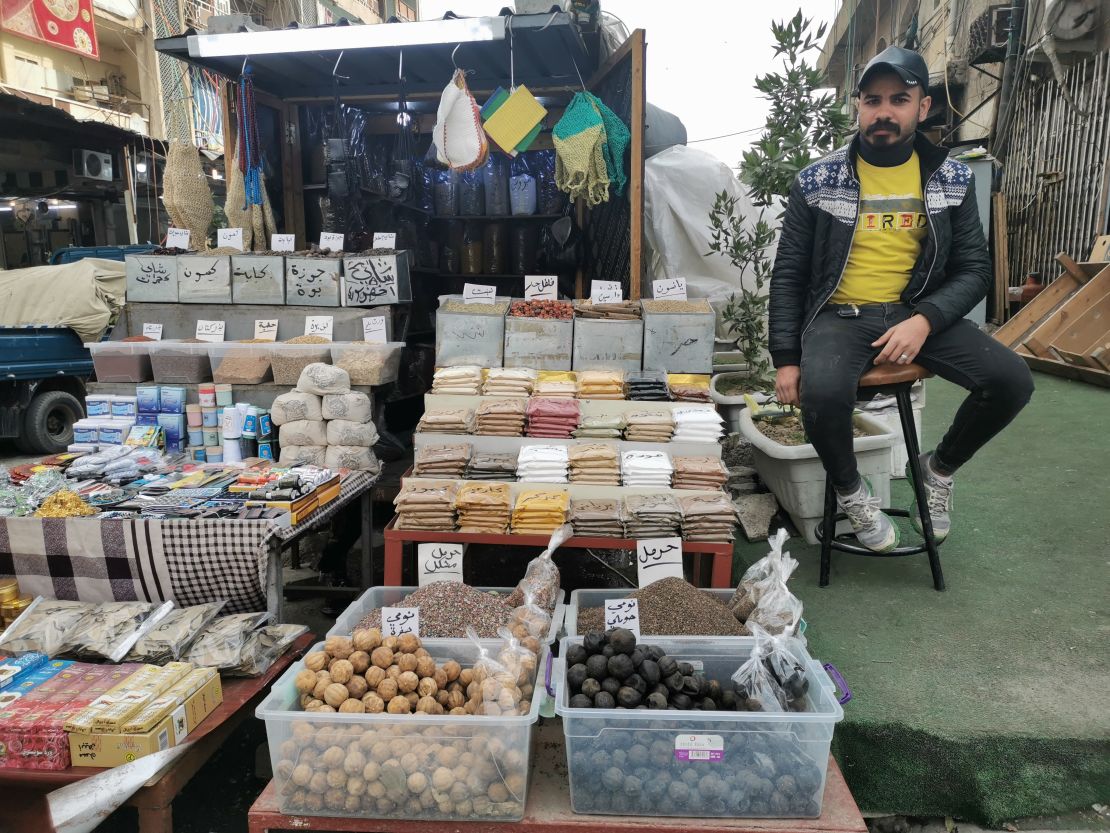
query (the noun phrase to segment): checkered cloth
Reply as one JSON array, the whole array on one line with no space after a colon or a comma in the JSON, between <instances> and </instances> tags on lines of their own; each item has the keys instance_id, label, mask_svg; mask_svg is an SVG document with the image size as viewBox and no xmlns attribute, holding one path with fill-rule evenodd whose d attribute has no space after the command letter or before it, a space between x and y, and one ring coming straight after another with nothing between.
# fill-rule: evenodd
<instances>
[{"instance_id":1,"label":"checkered cloth","mask_svg":"<svg viewBox=\"0 0 1110 833\"><path fill-rule=\"evenodd\" d=\"M227 599L224 613L260 611L267 608L266 584L271 559L277 557L282 543L323 527L335 513L372 487L377 477L366 472L353 472L341 483L341 496L288 530L268 520L100 520L89 518L0 518L0 574L18 578L22 592L34 596L92 602L119 601L174 601L179 607Z\"/></svg>"}]
</instances>

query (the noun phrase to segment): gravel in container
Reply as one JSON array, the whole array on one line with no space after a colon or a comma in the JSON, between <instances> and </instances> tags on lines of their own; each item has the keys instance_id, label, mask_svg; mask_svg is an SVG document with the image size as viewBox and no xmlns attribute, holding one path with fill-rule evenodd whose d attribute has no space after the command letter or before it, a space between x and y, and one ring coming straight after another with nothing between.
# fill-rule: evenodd
<instances>
[{"instance_id":1,"label":"gravel in container","mask_svg":"<svg viewBox=\"0 0 1110 833\"><path fill-rule=\"evenodd\" d=\"M652 583L646 587L623 596L620 589L614 588L614 598L634 598L639 600L640 628L642 634L656 636L741 636L750 634L724 603L714 596L677 577L669 577ZM605 629L604 612L603 607L578 609L577 633Z\"/></svg>"},{"instance_id":2,"label":"gravel in container","mask_svg":"<svg viewBox=\"0 0 1110 833\"><path fill-rule=\"evenodd\" d=\"M645 311L649 312L670 313L712 313L714 308L704 299L691 301L673 300L661 300L647 299L642 301Z\"/></svg>"},{"instance_id":3,"label":"gravel in container","mask_svg":"<svg viewBox=\"0 0 1110 833\"><path fill-rule=\"evenodd\" d=\"M422 638L464 638L468 625L473 626L480 638L496 638L498 628L505 626L511 621L514 608L507 603L506 599L457 582L437 582L420 589L391 606L396 607L415 607L420 609L420 633ZM381 628L381 608L370 611L355 628Z\"/></svg>"},{"instance_id":4,"label":"gravel in container","mask_svg":"<svg viewBox=\"0 0 1110 833\"><path fill-rule=\"evenodd\" d=\"M328 340L315 336L302 336L283 343L287 345L300 345L292 350L283 350L281 344L276 344L269 355L275 384L293 386L297 385L304 368L311 364L318 363L330 364L331 358L331 348ZM302 341L298 339L319 339L319 341Z\"/></svg>"},{"instance_id":5,"label":"gravel in container","mask_svg":"<svg viewBox=\"0 0 1110 833\"><path fill-rule=\"evenodd\" d=\"M270 373L271 361L268 355L248 354L240 355L230 354L213 366L213 381L217 383L234 384L258 384L266 380Z\"/></svg>"}]
</instances>

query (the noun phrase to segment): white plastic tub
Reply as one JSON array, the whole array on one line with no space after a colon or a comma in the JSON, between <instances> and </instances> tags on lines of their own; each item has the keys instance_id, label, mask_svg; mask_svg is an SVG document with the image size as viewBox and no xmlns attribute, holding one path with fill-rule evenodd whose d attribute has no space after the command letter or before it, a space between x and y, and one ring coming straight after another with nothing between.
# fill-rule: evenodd
<instances>
[{"instance_id":1,"label":"white plastic tub","mask_svg":"<svg viewBox=\"0 0 1110 833\"><path fill-rule=\"evenodd\" d=\"M338 617L334 626L327 632L326 636L343 635L350 635L358 623L370 612L384 606L395 606L404 598L421 588L413 586L380 586L371 588L364 593ZM550 630L543 641L547 644L554 643L564 618L566 607L562 592L553 613ZM511 594L516 587L476 587L475 589L507 596ZM465 639L439 638L437 642L445 645L470 641Z\"/></svg>"},{"instance_id":2,"label":"white plastic tub","mask_svg":"<svg viewBox=\"0 0 1110 833\"><path fill-rule=\"evenodd\" d=\"M843 710L835 696L833 683L818 662L805 655L811 711L799 713L673 711L569 708L565 660L556 660L556 713L562 717L567 753L572 809L579 813L632 815L636 816L816 818L820 815L829 752L835 724L843 719ZM729 686L731 676L749 656L754 640L747 638L692 637L648 638L642 643L658 646L677 661L700 662L707 676ZM560 655L565 658L568 646L582 643L578 636L561 639Z\"/></svg>"},{"instance_id":3,"label":"white plastic tub","mask_svg":"<svg viewBox=\"0 0 1110 833\"><path fill-rule=\"evenodd\" d=\"M532 732L544 697L542 679L547 660L546 651L541 656L529 714L509 716L454 716L324 713L300 712L294 678L304 667L303 661L296 662L276 683L254 714L265 723L274 779L282 812L324 816L452 821L518 821L523 818L531 760ZM466 668L472 665L479 652L473 642L424 640L423 645L439 663L455 658ZM413 773L421 773L429 786L446 761L463 768L444 795L430 787L418 793L411 789ZM331 771L344 775L342 789L328 787L318 792L295 782L318 774L326 777ZM344 754L340 767L325 766L323 754L335 746ZM416 758L405 770L402 761L410 753ZM486 641L492 652L497 643Z\"/></svg>"}]
</instances>

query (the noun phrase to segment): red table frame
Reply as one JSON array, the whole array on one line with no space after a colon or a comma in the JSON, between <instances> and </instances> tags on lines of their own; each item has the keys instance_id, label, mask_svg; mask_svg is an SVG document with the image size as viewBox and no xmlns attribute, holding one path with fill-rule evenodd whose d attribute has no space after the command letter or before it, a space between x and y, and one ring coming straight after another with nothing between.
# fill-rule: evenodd
<instances>
[{"instance_id":1,"label":"red table frame","mask_svg":"<svg viewBox=\"0 0 1110 833\"><path fill-rule=\"evenodd\" d=\"M546 548L550 536L536 535L486 534L397 529L395 516L384 529L385 551L385 566L384 585L389 586L401 586L405 543L443 543L488 544L502 546L522 546ZM704 581L704 567L705 555L712 558L709 586L722 589L731 587L733 544L729 542L703 542L683 541L683 552L695 554L695 584ZM560 548L636 550L636 541L632 539L597 537L571 537Z\"/></svg>"},{"instance_id":2,"label":"red table frame","mask_svg":"<svg viewBox=\"0 0 1110 833\"><path fill-rule=\"evenodd\" d=\"M149 780L125 804L138 810L140 833L173 833L172 803L175 797L245 719L253 716L255 707L263 698L274 681L314 643L315 635L307 632L259 678L225 678L222 682L223 702L191 734L192 747L173 763ZM46 793L103 772L104 768L71 767L58 771L0 769L0 795L4 795L5 830L33 833L52 829Z\"/></svg>"},{"instance_id":3,"label":"red table frame","mask_svg":"<svg viewBox=\"0 0 1110 833\"><path fill-rule=\"evenodd\" d=\"M571 810L563 732L560 723L549 722L537 729L530 784L523 821L517 822L471 822L413 821L297 816L281 814L274 782L270 782L248 812L248 833L275 833L279 831L327 831L335 833L535 833L641 833L649 829L658 833L867 833L866 825L835 761L830 756L821 815L818 819L704 819L578 815Z\"/></svg>"}]
</instances>

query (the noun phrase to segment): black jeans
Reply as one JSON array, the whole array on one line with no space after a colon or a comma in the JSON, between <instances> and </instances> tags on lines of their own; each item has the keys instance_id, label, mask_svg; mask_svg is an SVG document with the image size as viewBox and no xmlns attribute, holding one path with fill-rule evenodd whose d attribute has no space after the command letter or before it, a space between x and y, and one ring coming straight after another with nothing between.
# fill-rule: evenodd
<instances>
[{"instance_id":1,"label":"black jeans","mask_svg":"<svg viewBox=\"0 0 1110 833\"><path fill-rule=\"evenodd\" d=\"M834 486L842 490L852 488L859 480L852 444L852 416L859 378L870 368L881 349L870 346L888 329L913 315L908 305L896 303L859 306L859 317L842 317L837 311L852 308L832 305L820 311L802 338L800 397L805 432L817 451ZM966 319L926 339L915 361L937 375L970 391L936 450L937 464L953 472L1014 419L1033 393L1033 380L1027 365L1018 355L978 329L976 325Z\"/></svg>"}]
</instances>

